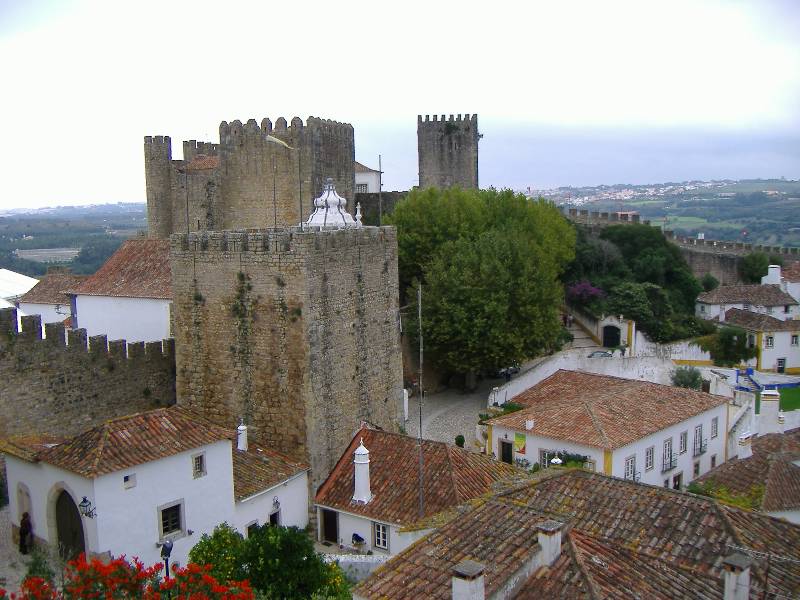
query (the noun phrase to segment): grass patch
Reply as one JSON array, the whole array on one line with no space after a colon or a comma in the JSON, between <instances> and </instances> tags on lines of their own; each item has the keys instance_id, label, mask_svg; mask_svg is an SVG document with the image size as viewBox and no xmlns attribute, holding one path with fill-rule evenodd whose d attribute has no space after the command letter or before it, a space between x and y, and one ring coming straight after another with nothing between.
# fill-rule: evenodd
<instances>
[{"instance_id":1,"label":"grass patch","mask_svg":"<svg viewBox=\"0 0 800 600\"><path fill-rule=\"evenodd\" d=\"M800 409L800 387L795 387L793 388L783 388L779 389L780 395L780 410L784 411L788 411Z\"/></svg>"}]
</instances>

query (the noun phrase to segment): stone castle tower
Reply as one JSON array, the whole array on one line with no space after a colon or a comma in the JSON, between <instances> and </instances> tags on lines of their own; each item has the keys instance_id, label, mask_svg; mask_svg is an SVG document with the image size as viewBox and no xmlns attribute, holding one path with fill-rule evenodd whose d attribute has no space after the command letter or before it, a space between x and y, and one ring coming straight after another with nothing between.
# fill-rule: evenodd
<instances>
[{"instance_id":1,"label":"stone castle tower","mask_svg":"<svg viewBox=\"0 0 800 600\"><path fill-rule=\"evenodd\" d=\"M466 114L463 119L460 114L455 117L451 114L447 120L443 114L440 121L437 114L430 119L429 115L418 117L417 130L418 140L419 188L434 187L444 188L458 186L465 189L478 189L478 143L480 136L478 129L478 116Z\"/></svg>"},{"instance_id":2,"label":"stone castle tower","mask_svg":"<svg viewBox=\"0 0 800 600\"><path fill-rule=\"evenodd\" d=\"M183 160L172 160L171 138L164 136L149 136L144 139L145 169L149 236L163 238L178 232L291 226L300 223L313 210L312 201L321 191L326 178L333 178L339 192L352 199L354 191L354 135L352 125L310 117L305 124L296 116L289 126L283 116L274 123L264 118L259 125L253 118L243 125L239 120L221 123L219 130L220 143L183 141Z\"/></svg>"}]
</instances>

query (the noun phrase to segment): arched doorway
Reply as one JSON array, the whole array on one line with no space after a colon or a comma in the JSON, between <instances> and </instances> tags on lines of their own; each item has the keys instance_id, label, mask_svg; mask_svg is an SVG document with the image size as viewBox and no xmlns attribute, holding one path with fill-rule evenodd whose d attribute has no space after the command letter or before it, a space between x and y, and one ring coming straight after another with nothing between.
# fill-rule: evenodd
<instances>
[{"instance_id":1,"label":"arched doorway","mask_svg":"<svg viewBox=\"0 0 800 600\"><path fill-rule=\"evenodd\" d=\"M620 346L621 334L619 327L612 325L607 325L603 327L603 346L607 348L612 348Z\"/></svg>"},{"instance_id":2,"label":"arched doorway","mask_svg":"<svg viewBox=\"0 0 800 600\"><path fill-rule=\"evenodd\" d=\"M60 555L68 559L72 559L80 553L85 551L83 530L80 513L72 497L66 490L62 490L57 498L55 508L57 538Z\"/></svg>"}]
</instances>

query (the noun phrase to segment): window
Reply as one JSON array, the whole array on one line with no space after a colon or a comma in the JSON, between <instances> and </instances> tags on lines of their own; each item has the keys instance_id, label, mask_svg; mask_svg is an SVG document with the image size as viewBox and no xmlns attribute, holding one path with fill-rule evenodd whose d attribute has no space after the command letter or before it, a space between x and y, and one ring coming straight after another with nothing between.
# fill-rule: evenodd
<instances>
[{"instance_id":1,"label":"window","mask_svg":"<svg viewBox=\"0 0 800 600\"><path fill-rule=\"evenodd\" d=\"M773 307L771 306L767 306L766 309L767 314L772 314L773 312Z\"/></svg>"},{"instance_id":2,"label":"window","mask_svg":"<svg viewBox=\"0 0 800 600\"><path fill-rule=\"evenodd\" d=\"M160 537L177 537L184 532L183 511L183 500L182 500L158 507L159 521L159 527Z\"/></svg>"},{"instance_id":3,"label":"window","mask_svg":"<svg viewBox=\"0 0 800 600\"><path fill-rule=\"evenodd\" d=\"M792 335L791 338L791 345L794 346L798 346L799 338L800 336L796 335Z\"/></svg>"},{"instance_id":4,"label":"window","mask_svg":"<svg viewBox=\"0 0 800 600\"><path fill-rule=\"evenodd\" d=\"M682 486L682 473L680 473L674 476L673 477L673 489L678 490L680 490Z\"/></svg>"},{"instance_id":5,"label":"window","mask_svg":"<svg viewBox=\"0 0 800 600\"><path fill-rule=\"evenodd\" d=\"M705 313L706 311L706 306L704 304L700 304L700 311L701 313Z\"/></svg>"},{"instance_id":6,"label":"window","mask_svg":"<svg viewBox=\"0 0 800 600\"><path fill-rule=\"evenodd\" d=\"M356 193L367 193L368 191L368 184L364 183L358 183L360 184L356 184Z\"/></svg>"},{"instance_id":7,"label":"window","mask_svg":"<svg viewBox=\"0 0 800 600\"><path fill-rule=\"evenodd\" d=\"M279 526L280 524L280 511L275 511L269 515L269 525L272 526Z\"/></svg>"},{"instance_id":8,"label":"window","mask_svg":"<svg viewBox=\"0 0 800 600\"><path fill-rule=\"evenodd\" d=\"M766 335L768 336L765 336L765 348L773 348L774 346L774 337L770 335Z\"/></svg>"},{"instance_id":9,"label":"window","mask_svg":"<svg viewBox=\"0 0 800 600\"><path fill-rule=\"evenodd\" d=\"M718 417L713 417L711 423L711 430L710 437L715 439L718 435Z\"/></svg>"},{"instance_id":10,"label":"window","mask_svg":"<svg viewBox=\"0 0 800 600\"><path fill-rule=\"evenodd\" d=\"M716 462L717 458L716 455L712 455L710 458L711 467L712 469L716 467Z\"/></svg>"},{"instance_id":11,"label":"window","mask_svg":"<svg viewBox=\"0 0 800 600\"><path fill-rule=\"evenodd\" d=\"M681 454L685 453L687 449L688 437L688 433L689 432L685 431L680 434L679 443L679 453Z\"/></svg>"},{"instance_id":12,"label":"window","mask_svg":"<svg viewBox=\"0 0 800 600\"><path fill-rule=\"evenodd\" d=\"M669 479L665 479L663 483L663 487L668 489L670 486L670 481Z\"/></svg>"},{"instance_id":13,"label":"window","mask_svg":"<svg viewBox=\"0 0 800 600\"><path fill-rule=\"evenodd\" d=\"M784 308L784 313L790 313L790 305L785 305Z\"/></svg>"},{"instance_id":14,"label":"window","mask_svg":"<svg viewBox=\"0 0 800 600\"><path fill-rule=\"evenodd\" d=\"M206 475L205 460L205 453L195 455L192 457L193 473L194 478L202 477Z\"/></svg>"},{"instance_id":15,"label":"window","mask_svg":"<svg viewBox=\"0 0 800 600\"><path fill-rule=\"evenodd\" d=\"M747 344L747 348L751 348L755 347L756 343L755 340L755 336L751 334L748 335Z\"/></svg>"},{"instance_id":16,"label":"window","mask_svg":"<svg viewBox=\"0 0 800 600\"><path fill-rule=\"evenodd\" d=\"M693 477L697 478L700 474L700 463L699 461L694 463L693 472Z\"/></svg>"},{"instance_id":17,"label":"window","mask_svg":"<svg viewBox=\"0 0 800 600\"><path fill-rule=\"evenodd\" d=\"M648 471L654 469L654 445L646 449L645 458L645 469Z\"/></svg>"},{"instance_id":18,"label":"window","mask_svg":"<svg viewBox=\"0 0 800 600\"><path fill-rule=\"evenodd\" d=\"M624 478L630 480L636 480L636 455L625 458L625 467Z\"/></svg>"},{"instance_id":19,"label":"window","mask_svg":"<svg viewBox=\"0 0 800 600\"><path fill-rule=\"evenodd\" d=\"M247 536L248 538L255 534L259 528L257 520L247 525L246 530Z\"/></svg>"},{"instance_id":20,"label":"window","mask_svg":"<svg viewBox=\"0 0 800 600\"><path fill-rule=\"evenodd\" d=\"M388 526L384 524L378 523L374 523L374 546L377 548L388 550Z\"/></svg>"},{"instance_id":21,"label":"window","mask_svg":"<svg viewBox=\"0 0 800 600\"><path fill-rule=\"evenodd\" d=\"M751 311L751 305L748 303L744 303L743 306L743 310L749 311L750 309Z\"/></svg>"},{"instance_id":22,"label":"window","mask_svg":"<svg viewBox=\"0 0 800 600\"><path fill-rule=\"evenodd\" d=\"M128 489L132 488L136 486L136 475L134 474L123 475L123 485L124 489Z\"/></svg>"}]
</instances>

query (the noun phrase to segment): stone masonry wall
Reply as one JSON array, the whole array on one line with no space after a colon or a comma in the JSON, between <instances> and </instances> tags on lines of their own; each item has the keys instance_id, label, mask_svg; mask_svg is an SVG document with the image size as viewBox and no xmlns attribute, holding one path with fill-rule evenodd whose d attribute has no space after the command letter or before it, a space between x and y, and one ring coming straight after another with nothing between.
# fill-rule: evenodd
<instances>
[{"instance_id":1,"label":"stone masonry wall","mask_svg":"<svg viewBox=\"0 0 800 600\"><path fill-rule=\"evenodd\" d=\"M404 191L386 191L381 194L379 209L379 193L356 193L352 203L355 208L356 204L361 204L362 218L363 225L379 226L379 215L381 211L384 218L394 212L395 205L407 196L408 192Z\"/></svg>"},{"instance_id":2,"label":"stone masonry wall","mask_svg":"<svg viewBox=\"0 0 800 600\"><path fill-rule=\"evenodd\" d=\"M351 201L348 208L351 212L354 189L354 133L351 125L309 116L306 123L295 116L290 125L282 117L273 122L264 118L259 125L253 118L243 124L238 120L220 123L218 144L193 140L183 143L184 160L171 160L171 139L166 136L146 136L144 142L149 236L165 238L172 234L193 231L296 226L313 211L313 199L319 195L327 178L333 178L339 194ZM189 162L199 154L218 157L218 166L193 171ZM267 136L283 141L289 148L270 140Z\"/></svg>"},{"instance_id":3,"label":"stone masonry wall","mask_svg":"<svg viewBox=\"0 0 800 600\"><path fill-rule=\"evenodd\" d=\"M455 117L451 114L447 120L443 114L440 121L437 115L433 115L432 121L427 114L424 120L418 115L417 133L418 137L419 188L435 187L444 188L456 186L466 189L478 189L478 146L479 136L477 115L465 114L463 120L460 114Z\"/></svg>"},{"instance_id":4,"label":"stone masonry wall","mask_svg":"<svg viewBox=\"0 0 800 600\"><path fill-rule=\"evenodd\" d=\"M174 370L174 349L171 341L128 344L123 340L107 342L106 336L93 336L87 341L85 329L66 331L61 323L45 324L45 340L41 336L41 321L39 315L22 316L22 331L17 331L16 309L2 309L0 313L0 393L0 436L46 433L65 436L77 434L108 419L175 403Z\"/></svg>"},{"instance_id":5,"label":"stone masonry wall","mask_svg":"<svg viewBox=\"0 0 800 600\"><path fill-rule=\"evenodd\" d=\"M302 232L297 228L278 231L216 232L172 236L172 267L176 329L177 403L193 407L212 420L230 426L243 418L256 437L312 466L312 487L322 483L363 419L385 428L395 429L402 392L402 370L399 345L396 238L394 228Z\"/></svg>"}]
</instances>

